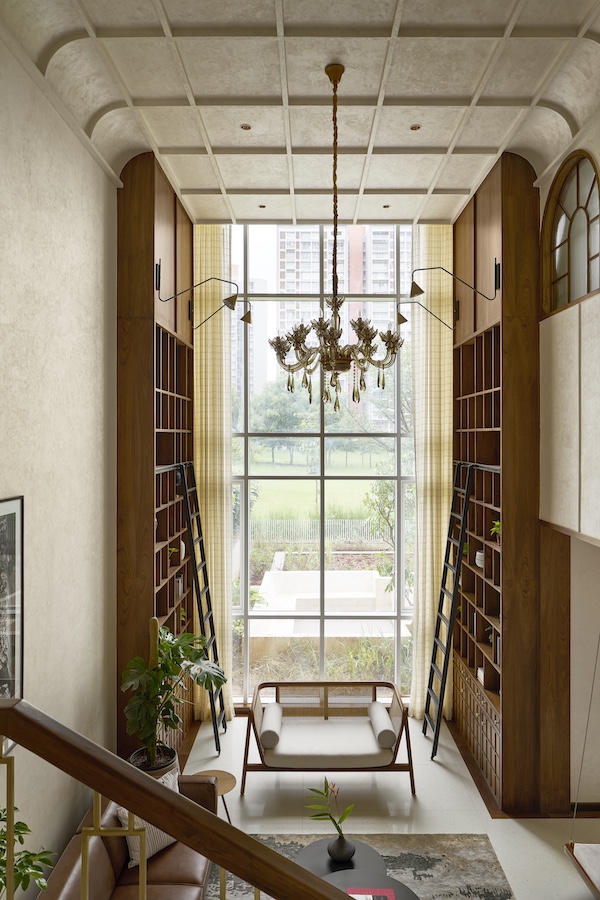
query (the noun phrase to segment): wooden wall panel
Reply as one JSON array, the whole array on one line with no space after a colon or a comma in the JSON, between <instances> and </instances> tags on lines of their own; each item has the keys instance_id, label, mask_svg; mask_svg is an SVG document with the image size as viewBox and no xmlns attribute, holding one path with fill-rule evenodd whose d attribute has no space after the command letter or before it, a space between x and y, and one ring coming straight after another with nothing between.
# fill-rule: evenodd
<instances>
[{"instance_id":1,"label":"wooden wall panel","mask_svg":"<svg viewBox=\"0 0 600 900\"><path fill-rule=\"evenodd\" d=\"M494 259L503 262L502 229L502 158L493 168L476 193L475 204L475 287L482 293L491 298L494 294ZM500 290L494 301L489 301L480 295L475 295L475 331L481 331L500 321L502 290Z\"/></svg>"},{"instance_id":2,"label":"wooden wall panel","mask_svg":"<svg viewBox=\"0 0 600 900\"><path fill-rule=\"evenodd\" d=\"M153 295L154 273L154 229L153 225L154 209L154 158L152 154L142 154L129 161L122 172L123 187L117 194L118 263L117 272L118 317L135 317L152 315L151 299Z\"/></svg>"},{"instance_id":3,"label":"wooden wall panel","mask_svg":"<svg viewBox=\"0 0 600 900\"><path fill-rule=\"evenodd\" d=\"M475 263L474 230L475 201L473 197L456 221L454 227L454 274L471 285L475 285ZM474 329L474 292L458 281L454 281L455 313L455 329L454 338L455 346L461 344L472 336Z\"/></svg>"},{"instance_id":4,"label":"wooden wall panel","mask_svg":"<svg viewBox=\"0 0 600 900\"><path fill-rule=\"evenodd\" d=\"M176 292L182 291L193 285L193 226L185 210L177 198L176 203L176 269L175 288ZM177 333L182 339L191 344L193 339L192 322L189 313L189 305L193 298L193 292L189 291L177 298L176 317L176 327Z\"/></svg>"},{"instance_id":5,"label":"wooden wall panel","mask_svg":"<svg viewBox=\"0 0 600 900\"><path fill-rule=\"evenodd\" d=\"M159 166L155 162L155 187L154 250L155 262L161 261L161 297L171 297L175 292L175 195L171 186ZM176 327L176 304L174 300L167 303L163 303L156 299L156 321L164 327L174 332Z\"/></svg>"}]
</instances>

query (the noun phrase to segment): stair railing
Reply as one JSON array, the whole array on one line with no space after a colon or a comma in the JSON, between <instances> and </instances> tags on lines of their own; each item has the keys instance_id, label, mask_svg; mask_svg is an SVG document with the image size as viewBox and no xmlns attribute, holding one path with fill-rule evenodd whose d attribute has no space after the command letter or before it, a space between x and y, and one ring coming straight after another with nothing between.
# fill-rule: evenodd
<instances>
[{"instance_id":1,"label":"stair railing","mask_svg":"<svg viewBox=\"0 0 600 900\"><path fill-rule=\"evenodd\" d=\"M113 800L240 878L277 900L348 900L344 892L279 854L179 793L174 792L104 748L62 724L22 699L0 700L0 734L28 750L108 799ZM7 836L7 867L11 866L10 853L13 843L10 831ZM6 802L9 814L15 805L10 784ZM7 766L9 778L13 767L13 757L1 757L0 761ZM12 878L7 878L6 900L13 900Z\"/></svg>"}]
</instances>

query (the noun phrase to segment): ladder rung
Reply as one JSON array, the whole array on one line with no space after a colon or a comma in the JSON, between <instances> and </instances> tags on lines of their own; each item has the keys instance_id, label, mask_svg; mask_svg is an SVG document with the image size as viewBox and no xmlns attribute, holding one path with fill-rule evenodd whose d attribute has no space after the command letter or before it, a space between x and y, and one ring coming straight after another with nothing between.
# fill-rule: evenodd
<instances>
[{"instance_id":1,"label":"ladder rung","mask_svg":"<svg viewBox=\"0 0 600 900\"><path fill-rule=\"evenodd\" d=\"M427 692L430 698L435 702L436 706L439 706L439 698L433 690L434 689L428 687Z\"/></svg>"},{"instance_id":2,"label":"ladder rung","mask_svg":"<svg viewBox=\"0 0 600 900\"><path fill-rule=\"evenodd\" d=\"M432 662L431 667L438 679L441 681L443 680L443 676L441 671L437 665L436 663Z\"/></svg>"},{"instance_id":3,"label":"ladder rung","mask_svg":"<svg viewBox=\"0 0 600 900\"><path fill-rule=\"evenodd\" d=\"M448 562L445 562L444 565L445 569L446 568L453 573L455 573L457 568Z\"/></svg>"},{"instance_id":4,"label":"ladder rung","mask_svg":"<svg viewBox=\"0 0 600 900\"><path fill-rule=\"evenodd\" d=\"M448 541L454 545L454 546L458 546L459 544L459 540L455 538L451 537L449 537Z\"/></svg>"},{"instance_id":5,"label":"ladder rung","mask_svg":"<svg viewBox=\"0 0 600 900\"><path fill-rule=\"evenodd\" d=\"M424 718L427 723L431 728L434 732L435 730L435 725L433 720L431 716L426 712L424 714Z\"/></svg>"},{"instance_id":6,"label":"ladder rung","mask_svg":"<svg viewBox=\"0 0 600 900\"><path fill-rule=\"evenodd\" d=\"M439 612L438 613L438 617L448 628L450 624L450 621L443 613Z\"/></svg>"},{"instance_id":7,"label":"ladder rung","mask_svg":"<svg viewBox=\"0 0 600 900\"><path fill-rule=\"evenodd\" d=\"M435 636L434 638L434 642L439 649L445 654L447 653L447 646L439 637Z\"/></svg>"},{"instance_id":8,"label":"ladder rung","mask_svg":"<svg viewBox=\"0 0 600 900\"><path fill-rule=\"evenodd\" d=\"M442 587L442 593L447 597L451 599L452 599L453 595L453 592L449 591L444 587Z\"/></svg>"}]
</instances>

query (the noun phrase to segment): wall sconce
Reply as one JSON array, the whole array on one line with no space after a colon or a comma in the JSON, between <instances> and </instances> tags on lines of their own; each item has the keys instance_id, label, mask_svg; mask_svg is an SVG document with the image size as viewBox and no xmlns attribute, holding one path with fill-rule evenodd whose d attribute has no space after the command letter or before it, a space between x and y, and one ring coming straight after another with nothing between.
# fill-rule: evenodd
<instances>
[{"instance_id":1,"label":"wall sconce","mask_svg":"<svg viewBox=\"0 0 600 900\"><path fill-rule=\"evenodd\" d=\"M495 289L493 297L489 297L448 270L440 266L426 267L413 270L412 275L412 280L410 294L411 298L425 294L424 290L414 281L414 276L416 272L422 271L441 270L460 282L464 285L489 301L493 301L497 293L501 286L501 265L495 258L494 265L494 283Z\"/></svg>"},{"instance_id":2,"label":"wall sconce","mask_svg":"<svg viewBox=\"0 0 600 900\"><path fill-rule=\"evenodd\" d=\"M251 305L250 301L245 300L247 301L243 301L248 307L247 311L241 316L240 320L246 324L252 324L252 312Z\"/></svg>"},{"instance_id":3,"label":"wall sconce","mask_svg":"<svg viewBox=\"0 0 600 900\"><path fill-rule=\"evenodd\" d=\"M409 303L417 305L429 314L438 320L439 322L452 331L453 330L453 326L449 324L434 313L417 300L412 299L408 300L404 300L397 304L397 327L409 321L401 314L400 309L401 303Z\"/></svg>"},{"instance_id":4,"label":"wall sconce","mask_svg":"<svg viewBox=\"0 0 600 900\"><path fill-rule=\"evenodd\" d=\"M214 276L208 278L167 298L160 297L161 269L161 262L160 258L158 262L155 266L155 288L158 295L158 299L162 302L167 302L212 280L232 285L236 288L235 293L229 296L224 299L221 306L197 325L194 326L194 330L200 327L221 309L225 307L233 311L236 306L239 290L237 283ZM250 307L248 311L240 320L247 324L251 324L251 310ZM188 314L191 321L192 318L192 301L190 300L188 306Z\"/></svg>"}]
</instances>

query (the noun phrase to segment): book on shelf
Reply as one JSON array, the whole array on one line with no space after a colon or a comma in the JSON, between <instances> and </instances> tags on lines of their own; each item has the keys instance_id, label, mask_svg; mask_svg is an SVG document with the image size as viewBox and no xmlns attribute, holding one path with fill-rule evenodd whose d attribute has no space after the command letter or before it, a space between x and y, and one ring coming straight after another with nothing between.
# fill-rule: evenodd
<instances>
[{"instance_id":1,"label":"book on shelf","mask_svg":"<svg viewBox=\"0 0 600 900\"><path fill-rule=\"evenodd\" d=\"M484 671L483 667L478 667L476 671L476 676L478 681L482 684L484 684Z\"/></svg>"}]
</instances>

